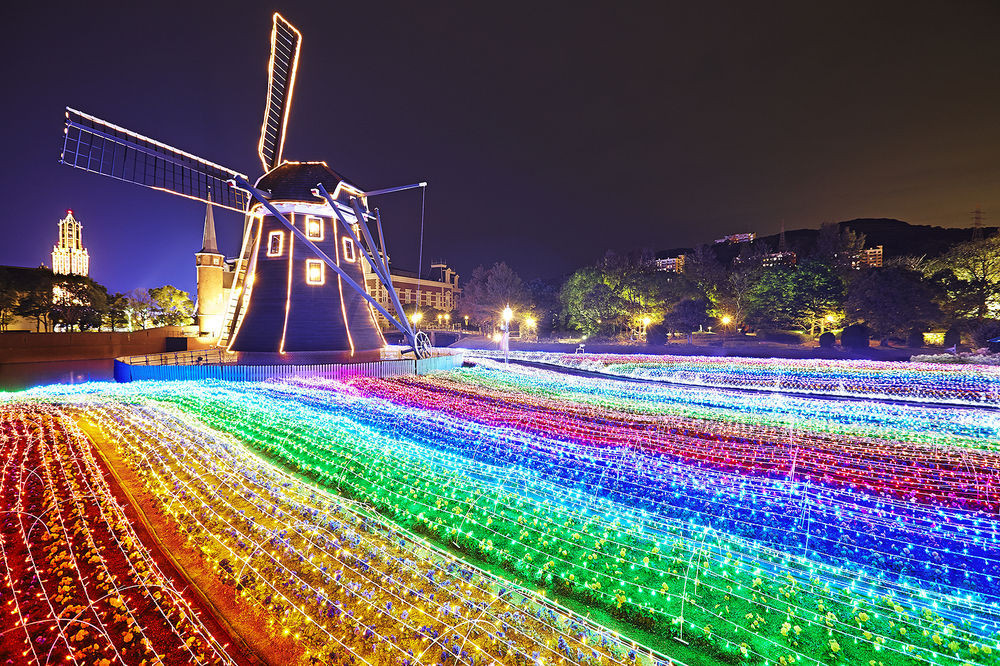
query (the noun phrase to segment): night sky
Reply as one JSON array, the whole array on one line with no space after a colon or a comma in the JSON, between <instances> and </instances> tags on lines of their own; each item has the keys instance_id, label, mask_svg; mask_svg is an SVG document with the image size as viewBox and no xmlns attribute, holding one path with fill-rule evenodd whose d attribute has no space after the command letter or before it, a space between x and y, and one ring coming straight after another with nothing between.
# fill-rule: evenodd
<instances>
[{"instance_id":1,"label":"night sky","mask_svg":"<svg viewBox=\"0 0 1000 666\"><path fill-rule=\"evenodd\" d=\"M505 260L525 277L555 277L596 259L606 249L683 247L734 232L767 233L857 217L893 217L920 224L968 227L972 208L985 208L989 225L1000 221L1000 4L993 2L661 2L652 4L512 2L221 2L194 3L29 2L8 10L2 49L4 100L0 112L5 158L0 190L4 201L0 265L48 265L59 218L70 208L82 222L94 278L116 292L168 283L192 291L204 209L199 203L60 166L63 108L68 105L251 175L261 175L255 150L264 106L271 11L278 9L303 32L303 47L285 151L288 159L322 159L364 189L428 181L424 260L444 257L466 278L477 264ZM416 267L420 201L417 191L379 199L395 266ZM237 253L242 218L221 210L215 213L223 252Z\"/></svg>"}]
</instances>

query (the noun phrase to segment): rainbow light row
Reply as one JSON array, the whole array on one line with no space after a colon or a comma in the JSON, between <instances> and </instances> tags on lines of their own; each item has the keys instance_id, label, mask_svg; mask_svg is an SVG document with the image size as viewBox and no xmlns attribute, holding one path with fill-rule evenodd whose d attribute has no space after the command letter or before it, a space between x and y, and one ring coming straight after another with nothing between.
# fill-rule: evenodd
<instances>
[{"instance_id":1,"label":"rainbow light row","mask_svg":"<svg viewBox=\"0 0 1000 666\"><path fill-rule=\"evenodd\" d=\"M641 641L673 654L673 637L699 650L698 662L803 663L998 663L998 438L1000 422L992 410L854 401L849 403L803 397L744 393L583 377L484 362L476 368L418 378L357 379L345 384L321 380L257 384L156 384L33 392L41 399L85 399L89 389L98 405L110 399L161 404L135 432L152 432L168 409L196 429L213 428L237 438L229 445L291 468L325 489L377 511L389 524L461 553L464 561L500 571L609 616Z\"/></svg>"},{"instance_id":2,"label":"rainbow light row","mask_svg":"<svg viewBox=\"0 0 1000 666\"><path fill-rule=\"evenodd\" d=\"M690 385L756 389L800 393L889 398L972 405L1000 405L1000 367L966 364L909 363L850 360L793 359L625 354L572 354L516 351L508 353L511 358L642 379L649 379ZM486 358L503 357L499 352L478 350L469 353Z\"/></svg>"}]
</instances>

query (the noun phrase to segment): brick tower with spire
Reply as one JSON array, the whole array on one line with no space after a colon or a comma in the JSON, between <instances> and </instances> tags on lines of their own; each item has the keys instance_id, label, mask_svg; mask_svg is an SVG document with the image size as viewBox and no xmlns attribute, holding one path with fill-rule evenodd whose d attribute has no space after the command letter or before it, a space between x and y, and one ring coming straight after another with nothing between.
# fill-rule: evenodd
<instances>
[{"instance_id":1,"label":"brick tower with spire","mask_svg":"<svg viewBox=\"0 0 1000 666\"><path fill-rule=\"evenodd\" d=\"M218 337L224 313L224 274L225 266L224 255L219 252L217 245L212 204L208 203L205 214L202 249L196 253L197 284L195 317L200 336Z\"/></svg>"}]
</instances>

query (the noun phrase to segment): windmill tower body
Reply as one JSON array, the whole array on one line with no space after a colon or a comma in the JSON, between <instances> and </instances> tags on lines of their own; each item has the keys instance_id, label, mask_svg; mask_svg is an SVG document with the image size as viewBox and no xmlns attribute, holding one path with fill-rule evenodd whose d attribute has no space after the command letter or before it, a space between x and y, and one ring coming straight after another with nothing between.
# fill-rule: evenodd
<instances>
[{"instance_id":1,"label":"windmill tower body","mask_svg":"<svg viewBox=\"0 0 1000 666\"><path fill-rule=\"evenodd\" d=\"M357 293L262 206L256 205L250 211L253 244L246 286L240 297L245 299L242 316L228 348L244 355L277 352L284 354L338 356L342 360L376 360L385 343L366 300ZM319 202L310 191L320 182L331 192L347 222L358 225L349 198L362 195L323 163L300 163L286 162L261 178L255 187L270 193L270 203L356 282L364 284L360 252L328 204Z\"/></svg>"}]
</instances>

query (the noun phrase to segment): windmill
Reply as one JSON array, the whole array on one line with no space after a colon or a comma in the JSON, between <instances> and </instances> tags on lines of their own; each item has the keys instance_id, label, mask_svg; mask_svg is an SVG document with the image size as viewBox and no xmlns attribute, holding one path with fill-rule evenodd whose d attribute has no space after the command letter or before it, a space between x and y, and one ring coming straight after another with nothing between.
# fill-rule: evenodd
<instances>
[{"instance_id":1,"label":"windmill","mask_svg":"<svg viewBox=\"0 0 1000 666\"><path fill-rule=\"evenodd\" d=\"M375 318L376 311L401 331L416 357L428 355L428 338L407 320L391 280L379 212L368 205L371 197L414 188L426 188L426 183L366 191L349 182L322 161L305 162L284 160L283 150L301 43L301 33L278 13L273 14L266 106L257 150L265 173L252 185L246 175L71 108L67 107L61 164L175 194L244 214L244 232L231 295L218 342L250 362L259 357L271 361L275 352L293 360L366 360L377 358L385 342ZM366 262L389 296L394 315L366 292L362 262ZM371 224L377 228L378 245L374 241Z\"/></svg>"}]
</instances>

